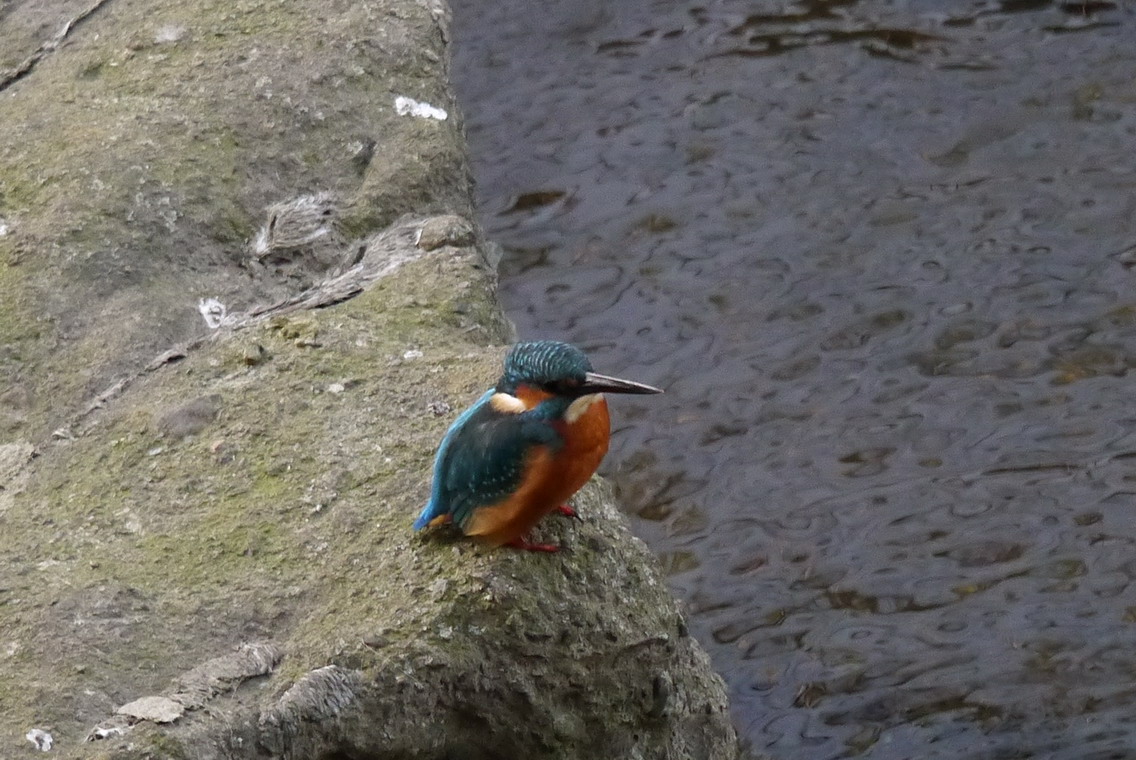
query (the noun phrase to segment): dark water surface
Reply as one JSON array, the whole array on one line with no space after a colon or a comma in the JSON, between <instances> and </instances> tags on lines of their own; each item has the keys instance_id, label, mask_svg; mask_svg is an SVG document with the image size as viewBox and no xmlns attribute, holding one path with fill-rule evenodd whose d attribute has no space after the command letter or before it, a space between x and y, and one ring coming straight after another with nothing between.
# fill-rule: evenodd
<instances>
[{"instance_id":1,"label":"dark water surface","mask_svg":"<svg viewBox=\"0 0 1136 760\"><path fill-rule=\"evenodd\" d=\"M1136 397L1130 372L1136 360L1136 2L1025 0L856 0L653 2L646 0L456 0L456 75L468 120L484 224L506 248L502 292L523 336L562 337L587 348L599 369L667 387L667 396L613 401L618 433L609 462L642 534L662 558L700 636L730 684L738 727L755 748L779 758L1136 758Z\"/></svg>"}]
</instances>

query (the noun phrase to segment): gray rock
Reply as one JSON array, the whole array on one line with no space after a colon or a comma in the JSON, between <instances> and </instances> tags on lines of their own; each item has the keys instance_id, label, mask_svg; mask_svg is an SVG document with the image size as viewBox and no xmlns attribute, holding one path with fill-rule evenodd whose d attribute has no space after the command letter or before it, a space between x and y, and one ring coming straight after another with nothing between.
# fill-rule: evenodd
<instances>
[{"instance_id":1,"label":"gray rock","mask_svg":"<svg viewBox=\"0 0 1136 760\"><path fill-rule=\"evenodd\" d=\"M167 411L160 415L156 421L156 428L160 435L175 439L183 438L200 432L216 419L221 407L222 400L220 394L209 394Z\"/></svg>"},{"instance_id":2,"label":"gray rock","mask_svg":"<svg viewBox=\"0 0 1136 760\"><path fill-rule=\"evenodd\" d=\"M267 5L257 0L58 3L12 0L0 16L0 179L6 231L0 243L0 370L36 392L4 396L0 428L19 429L20 441L0 450L5 541L0 542L1 736L14 737L26 753L28 726L50 727L54 757L145 758L375 757L734 758L738 754L722 683L685 627L647 549L629 533L603 484L590 485L578 503L584 522L548 518L541 537L567 547L554 556L487 550L463 540L413 534L409 525L428 494L431 455L450 420L493 381L510 331L473 217L460 118L446 81L448 12L440 1L371 0L335 5L313 0ZM312 240L297 226L255 265L249 249L273 204L333 193L335 229ZM395 113L395 94L446 110L446 120ZM346 241L344 256L314 244L326 237ZM214 303L224 312L211 327L198 305Z\"/></svg>"},{"instance_id":3,"label":"gray rock","mask_svg":"<svg viewBox=\"0 0 1136 760\"><path fill-rule=\"evenodd\" d=\"M181 704L169 698L156 696L141 697L121 706L116 710L116 714L135 720L145 720L157 723L170 723L181 717L185 709Z\"/></svg>"},{"instance_id":4,"label":"gray rock","mask_svg":"<svg viewBox=\"0 0 1136 760\"><path fill-rule=\"evenodd\" d=\"M417 242L417 246L423 250L430 251L445 245L460 247L467 247L473 245L475 241L475 230L468 220L456 215L443 215L427 219L420 229Z\"/></svg>"}]
</instances>

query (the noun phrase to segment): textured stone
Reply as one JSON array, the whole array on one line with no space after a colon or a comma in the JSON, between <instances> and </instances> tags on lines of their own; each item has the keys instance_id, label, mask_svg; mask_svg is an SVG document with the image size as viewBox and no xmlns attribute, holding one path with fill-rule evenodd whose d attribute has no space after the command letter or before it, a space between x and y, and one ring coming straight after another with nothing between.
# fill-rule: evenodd
<instances>
[{"instance_id":1,"label":"textured stone","mask_svg":"<svg viewBox=\"0 0 1136 760\"><path fill-rule=\"evenodd\" d=\"M0 357L34 393L4 396L4 410L18 410L20 441L0 448L0 506L5 534L0 546L0 624L9 658L0 661L0 734L20 738L32 726L51 727L54 757L230 759L263 757L472 758L736 758L723 684L686 628L648 550L629 533L605 486L595 482L578 500L583 523L550 517L539 529L566 549L555 556L485 549L464 540L414 534L409 525L429 493L430 456L454 414L480 395L497 374L510 327L495 299L495 276L473 218L461 123L446 81L446 8L433 0L364 0L350 3L177 0L48 4L13 0L0 18L0 186L8 230L1 244L0 289ZM397 115L391 95L404 93L448 111L446 120ZM290 199L305 213L278 229ZM257 230L278 220L256 258Z\"/></svg>"}]
</instances>

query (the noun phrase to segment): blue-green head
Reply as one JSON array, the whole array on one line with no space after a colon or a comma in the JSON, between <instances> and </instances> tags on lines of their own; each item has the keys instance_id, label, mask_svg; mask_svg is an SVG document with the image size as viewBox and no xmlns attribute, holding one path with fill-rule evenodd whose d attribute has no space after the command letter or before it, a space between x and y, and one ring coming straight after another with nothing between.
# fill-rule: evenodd
<instances>
[{"instance_id":1,"label":"blue-green head","mask_svg":"<svg viewBox=\"0 0 1136 760\"><path fill-rule=\"evenodd\" d=\"M496 387L496 391L515 395L522 386L558 397L571 399L590 394L603 392L640 394L661 393L660 389L630 381L598 374L592 371L592 364L586 355L575 346L564 342L544 340L518 343L508 353L504 362L504 372Z\"/></svg>"}]
</instances>

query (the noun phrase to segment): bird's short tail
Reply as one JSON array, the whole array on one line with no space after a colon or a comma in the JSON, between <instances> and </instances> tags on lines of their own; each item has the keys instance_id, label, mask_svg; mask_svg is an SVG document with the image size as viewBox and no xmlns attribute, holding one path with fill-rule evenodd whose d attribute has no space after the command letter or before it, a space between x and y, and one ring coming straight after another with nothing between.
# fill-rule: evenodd
<instances>
[{"instance_id":1,"label":"bird's short tail","mask_svg":"<svg viewBox=\"0 0 1136 760\"><path fill-rule=\"evenodd\" d=\"M420 514L413 524L414 530L419 531L427 527L437 525L449 521L450 516L445 509L439 506L436 500L432 498L425 506Z\"/></svg>"}]
</instances>

